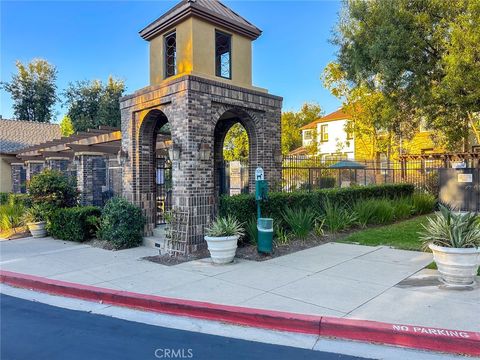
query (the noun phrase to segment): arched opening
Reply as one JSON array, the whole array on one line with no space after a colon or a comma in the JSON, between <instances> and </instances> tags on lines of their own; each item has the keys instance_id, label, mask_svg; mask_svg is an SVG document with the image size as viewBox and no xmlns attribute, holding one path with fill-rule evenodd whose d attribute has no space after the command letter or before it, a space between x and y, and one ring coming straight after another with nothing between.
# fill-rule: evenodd
<instances>
[{"instance_id":1,"label":"arched opening","mask_svg":"<svg viewBox=\"0 0 480 360\"><path fill-rule=\"evenodd\" d=\"M226 194L231 195L242 193L247 193L252 191L252 182L254 170L257 164L256 137L255 125L253 119L246 113L240 110L233 109L225 112L219 119L215 127L214 134L215 183L215 195L218 196Z\"/></svg>"},{"instance_id":2,"label":"arched opening","mask_svg":"<svg viewBox=\"0 0 480 360\"><path fill-rule=\"evenodd\" d=\"M172 200L172 170L169 152L172 143L170 125L167 118L164 113L159 110L151 110L145 117L141 125L139 132L139 173L138 171L139 201L144 202L145 215L147 219L147 227L150 232L154 227L165 223L165 214L171 208Z\"/></svg>"}]
</instances>

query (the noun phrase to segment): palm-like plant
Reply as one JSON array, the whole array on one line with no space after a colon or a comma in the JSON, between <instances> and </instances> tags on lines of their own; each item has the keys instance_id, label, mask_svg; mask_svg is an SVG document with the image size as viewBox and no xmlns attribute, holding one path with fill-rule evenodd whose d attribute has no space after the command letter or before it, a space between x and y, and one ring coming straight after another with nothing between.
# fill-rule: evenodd
<instances>
[{"instance_id":1,"label":"palm-like plant","mask_svg":"<svg viewBox=\"0 0 480 360\"><path fill-rule=\"evenodd\" d=\"M422 225L424 229L420 234L420 238L423 243L423 248L427 249L430 243L443 247L456 248L475 248L480 247L480 224L478 216L473 213L454 213L445 206L440 205L440 211L436 213L435 217L429 218L427 225Z\"/></svg>"},{"instance_id":2,"label":"palm-like plant","mask_svg":"<svg viewBox=\"0 0 480 360\"><path fill-rule=\"evenodd\" d=\"M232 216L228 215L227 217L219 217L214 220L205 230L206 235L210 237L217 237L240 236L244 236L244 230L242 225L237 219Z\"/></svg>"}]
</instances>

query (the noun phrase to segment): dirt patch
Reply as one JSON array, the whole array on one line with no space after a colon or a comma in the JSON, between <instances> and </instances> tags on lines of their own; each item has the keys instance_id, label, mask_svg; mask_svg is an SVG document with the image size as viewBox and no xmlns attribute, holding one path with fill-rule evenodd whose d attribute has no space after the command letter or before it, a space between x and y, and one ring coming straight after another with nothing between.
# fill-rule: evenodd
<instances>
[{"instance_id":1,"label":"dirt patch","mask_svg":"<svg viewBox=\"0 0 480 360\"><path fill-rule=\"evenodd\" d=\"M82 243L93 247L114 251L116 250L113 245L109 242L104 240L94 239Z\"/></svg>"},{"instance_id":2,"label":"dirt patch","mask_svg":"<svg viewBox=\"0 0 480 360\"><path fill-rule=\"evenodd\" d=\"M288 244L279 244L274 241L272 254L266 254L258 253L256 245L241 245L237 248L236 257L238 258L255 261L263 261L304 250L330 242L339 240L349 234L345 232L346 233L331 234L327 234L321 237L312 234L307 238L303 240L299 239L291 239Z\"/></svg>"},{"instance_id":3,"label":"dirt patch","mask_svg":"<svg viewBox=\"0 0 480 360\"><path fill-rule=\"evenodd\" d=\"M202 249L194 254L186 255L181 255L173 256L165 255L149 256L141 259L149 261L156 263L168 266L172 266L191 261L206 258L210 256L207 249Z\"/></svg>"}]
</instances>

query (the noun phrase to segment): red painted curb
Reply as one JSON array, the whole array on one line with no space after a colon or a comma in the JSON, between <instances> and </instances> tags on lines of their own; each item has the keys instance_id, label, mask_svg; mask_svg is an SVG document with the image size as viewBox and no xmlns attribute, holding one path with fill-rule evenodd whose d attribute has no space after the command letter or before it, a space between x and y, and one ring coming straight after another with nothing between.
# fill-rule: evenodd
<instances>
[{"instance_id":1,"label":"red painted curb","mask_svg":"<svg viewBox=\"0 0 480 360\"><path fill-rule=\"evenodd\" d=\"M472 332L396 324L391 324L369 321L307 315L214 304L196 301L170 298L114 290L44 278L35 276L0 270L0 281L5 284L58 295L105 303L120 306L176 315L185 316L275 330L294 332L346 339L370 342L443 352L480 356L480 333Z\"/></svg>"},{"instance_id":2,"label":"red painted curb","mask_svg":"<svg viewBox=\"0 0 480 360\"><path fill-rule=\"evenodd\" d=\"M145 310L157 312L225 322L269 329L318 335L320 326L321 316L314 316L288 313L284 312L246 308L234 306L214 304L196 301L179 299L121 291L67 282L23 274L0 270L0 282L17 287L26 288L58 295L96 301L109 304Z\"/></svg>"}]
</instances>

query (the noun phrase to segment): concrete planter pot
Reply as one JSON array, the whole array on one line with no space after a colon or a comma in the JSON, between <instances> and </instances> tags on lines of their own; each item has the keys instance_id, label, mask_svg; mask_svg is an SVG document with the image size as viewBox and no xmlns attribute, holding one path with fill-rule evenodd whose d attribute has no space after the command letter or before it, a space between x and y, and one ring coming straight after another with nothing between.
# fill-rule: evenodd
<instances>
[{"instance_id":1,"label":"concrete planter pot","mask_svg":"<svg viewBox=\"0 0 480 360\"><path fill-rule=\"evenodd\" d=\"M433 251L434 260L440 273L440 279L447 285L453 287L468 287L475 284L475 278L480 262L480 248L452 248L437 246L432 243L428 247Z\"/></svg>"},{"instance_id":2,"label":"concrete planter pot","mask_svg":"<svg viewBox=\"0 0 480 360\"><path fill-rule=\"evenodd\" d=\"M27 223L27 226L29 230L34 238L41 238L46 237L47 233L46 228L46 221L43 221L39 222Z\"/></svg>"},{"instance_id":3,"label":"concrete planter pot","mask_svg":"<svg viewBox=\"0 0 480 360\"><path fill-rule=\"evenodd\" d=\"M213 237L205 236L204 239L206 240L213 264L224 264L231 263L234 259L237 247L239 236Z\"/></svg>"}]
</instances>

